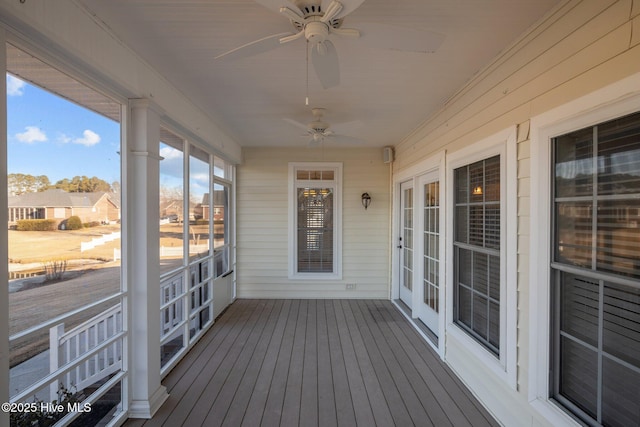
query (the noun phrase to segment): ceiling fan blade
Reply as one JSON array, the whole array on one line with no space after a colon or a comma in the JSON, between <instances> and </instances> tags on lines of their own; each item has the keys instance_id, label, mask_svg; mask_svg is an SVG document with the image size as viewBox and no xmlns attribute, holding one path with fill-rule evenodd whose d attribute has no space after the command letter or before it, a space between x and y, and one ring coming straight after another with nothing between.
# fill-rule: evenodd
<instances>
[{"instance_id":1,"label":"ceiling fan blade","mask_svg":"<svg viewBox=\"0 0 640 427\"><path fill-rule=\"evenodd\" d=\"M441 46L446 36L442 34L426 30L408 28L386 24L372 23L359 23L357 26L361 34L361 38L360 42L364 44L368 47L410 52L427 53L433 53Z\"/></svg>"},{"instance_id":2,"label":"ceiling fan blade","mask_svg":"<svg viewBox=\"0 0 640 427\"><path fill-rule=\"evenodd\" d=\"M365 0L339 0L343 7L336 15L335 18L341 18L347 15L352 12L360 6L364 1ZM323 7L323 9L327 9L325 8Z\"/></svg>"},{"instance_id":3,"label":"ceiling fan blade","mask_svg":"<svg viewBox=\"0 0 640 427\"><path fill-rule=\"evenodd\" d=\"M283 120L292 125L300 129L305 131L308 135L309 129L308 125L304 124L289 118L283 118Z\"/></svg>"},{"instance_id":4,"label":"ceiling fan blade","mask_svg":"<svg viewBox=\"0 0 640 427\"><path fill-rule=\"evenodd\" d=\"M281 13L280 12L281 7L287 7L291 9L295 12L301 13L300 9L292 2L287 0L254 0L255 2L277 13Z\"/></svg>"},{"instance_id":5,"label":"ceiling fan blade","mask_svg":"<svg viewBox=\"0 0 640 427\"><path fill-rule=\"evenodd\" d=\"M214 57L214 59L221 59L219 58L232 59L245 58L274 49L283 45L280 41L281 38L295 35L290 32L286 32L265 37L238 47Z\"/></svg>"},{"instance_id":6,"label":"ceiling fan blade","mask_svg":"<svg viewBox=\"0 0 640 427\"><path fill-rule=\"evenodd\" d=\"M299 39L303 37L305 32L306 31L302 30L295 34L285 37L282 38L278 41L282 44L286 43Z\"/></svg>"},{"instance_id":7,"label":"ceiling fan blade","mask_svg":"<svg viewBox=\"0 0 640 427\"><path fill-rule=\"evenodd\" d=\"M336 49L332 43L328 40L322 42L324 45L324 54L320 54L315 46L312 47L311 58L316 74L322 85L326 89L339 85L340 80L339 63Z\"/></svg>"}]
</instances>

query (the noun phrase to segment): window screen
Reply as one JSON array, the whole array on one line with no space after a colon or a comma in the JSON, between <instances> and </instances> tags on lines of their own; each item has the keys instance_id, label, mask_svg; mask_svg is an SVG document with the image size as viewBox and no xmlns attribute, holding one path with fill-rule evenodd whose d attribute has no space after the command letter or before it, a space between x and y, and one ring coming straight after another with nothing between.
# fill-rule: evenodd
<instances>
[{"instance_id":1,"label":"window screen","mask_svg":"<svg viewBox=\"0 0 640 427\"><path fill-rule=\"evenodd\" d=\"M494 354L499 355L500 339L500 219L501 215L500 202L500 155L455 169L454 176L454 321Z\"/></svg>"}]
</instances>

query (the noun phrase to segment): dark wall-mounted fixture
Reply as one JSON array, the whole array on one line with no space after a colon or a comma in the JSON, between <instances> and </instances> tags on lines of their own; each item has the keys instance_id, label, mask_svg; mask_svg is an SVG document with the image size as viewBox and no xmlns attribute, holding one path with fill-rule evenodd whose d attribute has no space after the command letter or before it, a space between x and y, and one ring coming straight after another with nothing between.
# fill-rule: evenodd
<instances>
[{"instance_id":1,"label":"dark wall-mounted fixture","mask_svg":"<svg viewBox=\"0 0 640 427\"><path fill-rule=\"evenodd\" d=\"M361 197L361 200L365 210L368 208L371 203L371 196L366 192L364 192Z\"/></svg>"}]
</instances>

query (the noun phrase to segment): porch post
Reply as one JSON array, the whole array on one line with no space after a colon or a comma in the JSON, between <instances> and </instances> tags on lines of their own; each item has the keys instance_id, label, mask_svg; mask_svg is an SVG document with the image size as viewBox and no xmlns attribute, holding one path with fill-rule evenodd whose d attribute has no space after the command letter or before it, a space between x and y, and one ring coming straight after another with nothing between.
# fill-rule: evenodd
<instances>
[{"instance_id":1,"label":"porch post","mask_svg":"<svg viewBox=\"0 0 640 427\"><path fill-rule=\"evenodd\" d=\"M168 396L166 389L160 382L160 316L159 265L159 160L160 121L158 110L150 100L144 99L130 100L130 129L127 147L127 190L126 200L128 209L126 214L128 235L127 283L129 294L129 340L130 354L129 369L130 376L129 385L130 395L129 418L151 418Z\"/></svg>"},{"instance_id":2,"label":"porch post","mask_svg":"<svg viewBox=\"0 0 640 427\"><path fill-rule=\"evenodd\" d=\"M8 246L4 243L8 242L8 229L7 225L8 206L7 189L0 197L0 238L0 246L0 278L0 403L9 402L9 314L8 291L8 265L4 261L8 256ZM7 188L7 128L6 77L6 41L4 28L0 26L0 69L3 77L0 86L0 96L2 100L0 104L0 171L0 188ZM9 412L0 411L0 426L9 426Z\"/></svg>"}]
</instances>

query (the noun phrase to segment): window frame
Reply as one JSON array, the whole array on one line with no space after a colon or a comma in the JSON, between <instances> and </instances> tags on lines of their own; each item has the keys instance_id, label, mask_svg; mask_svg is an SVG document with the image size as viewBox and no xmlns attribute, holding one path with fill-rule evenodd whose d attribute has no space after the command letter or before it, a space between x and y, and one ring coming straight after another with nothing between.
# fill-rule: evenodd
<instances>
[{"instance_id":1,"label":"window frame","mask_svg":"<svg viewBox=\"0 0 640 427\"><path fill-rule=\"evenodd\" d=\"M169 345L179 337L182 341L182 346L162 360L160 373L162 378L166 376L214 323L215 317L214 295L217 281L223 279L232 273L234 260L233 247L234 243L233 212L234 177L235 167L231 163L216 155L195 141L190 140L169 124L161 123L166 132L180 141L182 156L182 188L183 194L181 210L183 219L182 228L182 252L181 261L171 268L161 272L160 277L161 296L160 303L160 319L161 329L159 349L162 353L164 345ZM191 207L192 163L193 158L206 163L208 180L209 205L204 218L208 223L209 246L206 252L192 254L189 247L191 241L190 228L190 216L194 209ZM214 193L217 186L223 187L226 191L224 215L224 227L225 243L216 248L214 240ZM217 255L222 258L223 271L217 271ZM163 322L167 319L171 320L171 325L166 328ZM171 319L171 312L179 315L180 319ZM177 147L161 139L158 143ZM195 151L200 157L194 156ZM170 314L166 315L168 309Z\"/></svg>"},{"instance_id":2,"label":"window frame","mask_svg":"<svg viewBox=\"0 0 640 427\"><path fill-rule=\"evenodd\" d=\"M552 349L550 341L552 332L551 312L552 306L551 296L552 230L552 159L552 138L637 112L640 103L640 72L531 118L531 177L530 224L531 230L536 230L537 238L530 241L529 272L530 293L529 304L529 360L537 363L529 363L528 400L539 413L554 425L575 425L574 417L551 398L550 359Z\"/></svg>"},{"instance_id":3,"label":"window frame","mask_svg":"<svg viewBox=\"0 0 640 427\"><path fill-rule=\"evenodd\" d=\"M131 401L131 391L127 386L131 380L132 358L129 349L132 345L131 336L131 323L129 298L131 286L127 281L128 260L126 242L130 241L131 229L127 213L132 208L125 203L131 191L129 184L131 172L128 168L127 156L121 156L119 162L120 200L121 204L120 223L120 264L118 276L119 290L115 293L72 310L33 326L22 330L10 336L7 329L5 336L9 345L6 350L8 367L8 354L13 340L20 339L40 331L46 331L58 324L68 322L73 314L77 315L103 304L112 303L120 306L121 311L118 332L85 352L83 357L76 358L58 368L55 372L60 372L60 378L82 366L86 360L107 350L113 345L119 343L121 354L120 367L92 394L83 398L79 403L84 405L97 403L107 390L119 383L121 388L119 395L120 403L113 409L120 408L112 415L111 422L115 424L122 423L127 419ZM67 77L78 85L98 94L116 104L119 117L117 121L119 126L118 153L124 153L129 151L131 144L128 134L131 117L128 99L107 88L102 81L91 77L80 71L72 64L52 55L49 49L43 48L13 33L7 32L0 36L0 41L5 51L0 56L4 66L5 78L8 73L6 49L10 45L44 65L46 72L53 72ZM16 403L35 395L38 390L46 393L50 387L40 385L45 376L11 396L9 392L3 393L6 402ZM41 79L31 81L25 79L30 85L38 87L44 91L87 110L93 110L81 102L64 96L50 89ZM56 424L70 423L81 414L69 413ZM105 111L93 111L98 115L109 118ZM5 165L8 160L5 143L3 158ZM7 111L5 106L4 128L7 128L6 115ZM7 304L6 317L8 326L9 307ZM5 245L8 237L5 231L3 236ZM49 385L54 389L59 389L53 382ZM5 209L5 223L8 218ZM87 320L96 319L99 314ZM7 94L5 89L4 94L6 99Z\"/></svg>"},{"instance_id":4,"label":"window frame","mask_svg":"<svg viewBox=\"0 0 640 427\"><path fill-rule=\"evenodd\" d=\"M342 162L289 162L288 167L288 252L288 278L292 280L342 280L342 182L343 166ZM299 182L297 175L297 170L334 170L334 177L332 187L334 191L333 219L334 223L333 233L333 271L324 273L318 272L298 272L297 219L297 187ZM318 180L321 185L326 186L328 181Z\"/></svg>"},{"instance_id":5,"label":"window frame","mask_svg":"<svg viewBox=\"0 0 640 427\"><path fill-rule=\"evenodd\" d=\"M454 282L455 274L453 236L455 235L453 215L447 214L445 231L446 259L446 329L448 337L455 339L494 374L509 385L513 390L517 390L517 254L518 223L517 208L518 203L517 182L517 149L516 140L517 130L514 125L447 156L446 180L449 184L446 188L446 212L455 213L454 181L455 169L499 155L500 159L500 210L501 214L500 231L500 344L497 356L456 323L454 319Z\"/></svg>"}]
</instances>

